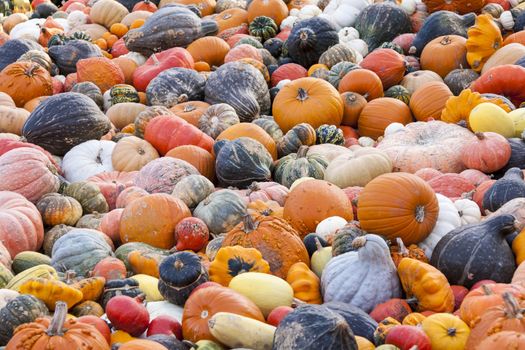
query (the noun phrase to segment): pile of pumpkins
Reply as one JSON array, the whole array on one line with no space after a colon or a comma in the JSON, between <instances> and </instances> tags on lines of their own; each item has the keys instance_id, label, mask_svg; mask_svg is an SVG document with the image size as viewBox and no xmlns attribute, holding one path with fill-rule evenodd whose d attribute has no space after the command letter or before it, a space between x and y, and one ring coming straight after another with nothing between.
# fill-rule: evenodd
<instances>
[{"instance_id":1,"label":"pile of pumpkins","mask_svg":"<svg viewBox=\"0 0 525 350\"><path fill-rule=\"evenodd\" d=\"M365 0L37 0L0 1L0 349L220 350L224 349L283 350L335 349L356 350L452 350L525 349L525 13L525 4L517 0L404 0L379 2Z\"/></svg>"}]
</instances>

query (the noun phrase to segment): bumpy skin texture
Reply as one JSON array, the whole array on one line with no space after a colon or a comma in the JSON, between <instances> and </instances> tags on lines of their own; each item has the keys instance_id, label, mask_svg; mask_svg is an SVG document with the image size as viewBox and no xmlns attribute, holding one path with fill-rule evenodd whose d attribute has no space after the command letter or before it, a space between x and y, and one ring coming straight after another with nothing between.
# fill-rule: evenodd
<instances>
[{"instance_id":1,"label":"bumpy skin texture","mask_svg":"<svg viewBox=\"0 0 525 350\"><path fill-rule=\"evenodd\" d=\"M185 161L179 159L168 157L163 157L152 161L142 168L137 175L134 180L135 185L144 189L150 193L172 193L175 186L182 178L188 175L197 175L198 171L190 164Z\"/></svg>"}]
</instances>

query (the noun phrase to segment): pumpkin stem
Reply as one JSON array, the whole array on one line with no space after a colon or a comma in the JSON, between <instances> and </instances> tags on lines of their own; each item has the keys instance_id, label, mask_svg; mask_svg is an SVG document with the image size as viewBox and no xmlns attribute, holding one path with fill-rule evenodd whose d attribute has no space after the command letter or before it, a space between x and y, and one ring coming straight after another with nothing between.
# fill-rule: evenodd
<instances>
[{"instance_id":1,"label":"pumpkin stem","mask_svg":"<svg viewBox=\"0 0 525 350\"><path fill-rule=\"evenodd\" d=\"M478 139L479 140L484 140L485 138L485 136L483 132L476 132L475 135Z\"/></svg>"},{"instance_id":2,"label":"pumpkin stem","mask_svg":"<svg viewBox=\"0 0 525 350\"><path fill-rule=\"evenodd\" d=\"M448 328L447 331L447 335L452 337L456 335L456 329L454 328Z\"/></svg>"},{"instance_id":3,"label":"pumpkin stem","mask_svg":"<svg viewBox=\"0 0 525 350\"><path fill-rule=\"evenodd\" d=\"M259 222L254 221L250 214L247 214L243 216L243 222L244 226L243 229L245 233L250 233L254 231L258 228Z\"/></svg>"},{"instance_id":4,"label":"pumpkin stem","mask_svg":"<svg viewBox=\"0 0 525 350\"><path fill-rule=\"evenodd\" d=\"M260 187L256 181L255 181L251 183L248 188L247 195L249 195L254 192L261 190Z\"/></svg>"},{"instance_id":5,"label":"pumpkin stem","mask_svg":"<svg viewBox=\"0 0 525 350\"><path fill-rule=\"evenodd\" d=\"M27 77L32 77L37 69L40 67L38 64L34 63L32 63L25 72L25 75L29 76Z\"/></svg>"},{"instance_id":6,"label":"pumpkin stem","mask_svg":"<svg viewBox=\"0 0 525 350\"><path fill-rule=\"evenodd\" d=\"M63 326L66 320L67 312L67 304L62 301L57 301L56 304L54 315L52 319L49 327L46 331L46 334L51 337L54 336L64 336L64 331Z\"/></svg>"},{"instance_id":7,"label":"pumpkin stem","mask_svg":"<svg viewBox=\"0 0 525 350\"><path fill-rule=\"evenodd\" d=\"M297 152L297 158L302 158L306 157L309 147L305 145L301 145Z\"/></svg>"},{"instance_id":8,"label":"pumpkin stem","mask_svg":"<svg viewBox=\"0 0 525 350\"><path fill-rule=\"evenodd\" d=\"M452 41L448 35L446 36L444 36L442 40L440 42L441 45L449 45Z\"/></svg>"},{"instance_id":9,"label":"pumpkin stem","mask_svg":"<svg viewBox=\"0 0 525 350\"><path fill-rule=\"evenodd\" d=\"M352 242L352 247L356 249L358 249L362 247L366 244L366 240L367 241L365 236L358 236L360 237L356 237Z\"/></svg>"},{"instance_id":10,"label":"pumpkin stem","mask_svg":"<svg viewBox=\"0 0 525 350\"><path fill-rule=\"evenodd\" d=\"M511 318L522 319L523 317L523 311L520 307L516 299L511 293L507 292L506 292L502 295L504 303L505 314L507 318Z\"/></svg>"},{"instance_id":11,"label":"pumpkin stem","mask_svg":"<svg viewBox=\"0 0 525 350\"><path fill-rule=\"evenodd\" d=\"M154 52L150 57L151 57L154 63L154 65L159 65L160 63L160 62L156 56Z\"/></svg>"},{"instance_id":12,"label":"pumpkin stem","mask_svg":"<svg viewBox=\"0 0 525 350\"><path fill-rule=\"evenodd\" d=\"M181 94L177 99L177 103L183 103L188 101L189 99L187 94Z\"/></svg>"},{"instance_id":13,"label":"pumpkin stem","mask_svg":"<svg viewBox=\"0 0 525 350\"><path fill-rule=\"evenodd\" d=\"M424 221L425 215L425 207L423 206L417 206L415 210L415 216L416 220L418 223L422 223Z\"/></svg>"},{"instance_id":14,"label":"pumpkin stem","mask_svg":"<svg viewBox=\"0 0 525 350\"><path fill-rule=\"evenodd\" d=\"M409 252L405 245L404 246L403 240L399 237L397 237L396 240L397 245L399 250L399 252L403 257L407 257L409 256Z\"/></svg>"},{"instance_id":15,"label":"pumpkin stem","mask_svg":"<svg viewBox=\"0 0 525 350\"><path fill-rule=\"evenodd\" d=\"M299 88L298 90L298 94L296 98L300 101L303 102L308 99L308 95L306 90L302 88Z\"/></svg>"},{"instance_id":16,"label":"pumpkin stem","mask_svg":"<svg viewBox=\"0 0 525 350\"><path fill-rule=\"evenodd\" d=\"M175 269L179 271L184 267L184 263L179 259L177 259L174 264Z\"/></svg>"}]
</instances>

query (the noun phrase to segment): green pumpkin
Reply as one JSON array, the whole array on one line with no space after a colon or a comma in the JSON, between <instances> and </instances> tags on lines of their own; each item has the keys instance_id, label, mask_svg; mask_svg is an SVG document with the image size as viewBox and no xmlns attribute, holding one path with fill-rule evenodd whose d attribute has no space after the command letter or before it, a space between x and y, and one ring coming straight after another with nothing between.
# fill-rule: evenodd
<instances>
[{"instance_id":1,"label":"green pumpkin","mask_svg":"<svg viewBox=\"0 0 525 350\"><path fill-rule=\"evenodd\" d=\"M114 105L120 103L129 102L133 102L137 103L141 101L137 91L133 86L126 84L118 84L113 86L110 90L111 103Z\"/></svg>"},{"instance_id":2,"label":"green pumpkin","mask_svg":"<svg viewBox=\"0 0 525 350\"><path fill-rule=\"evenodd\" d=\"M51 265L51 258L48 256L37 252L29 251L24 251L16 255L12 263L12 267L13 271L17 274L28 269L38 265Z\"/></svg>"},{"instance_id":3,"label":"green pumpkin","mask_svg":"<svg viewBox=\"0 0 525 350\"><path fill-rule=\"evenodd\" d=\"M48 42L48 47L59 45L63 45L67 42L73 40L83 40L88 42L92 41L91 37L85 32L74 32L74 33L68 36L69 35L61 34L56 34L51 37Z\"/></svg>"},{"instance_id":4,"label":"green pumpkin","mask_svg":"<svg viewBox=\"0 0 525 350\"><path fill-rule=\"evenodd\" d=\"M105 198L97 185L91 182L85 181L77 181L79 182L74 182L66 186L62 193L63 194L74 198L82 204L83 214L90 214L94 212L105 213L109 211L109 206Z\"/></svg>"},{"instance_id":5,"label":"green pumpkin","mask_svg":"<svg viewBox=\"0 0 525 350\"><path fill-rule=\"evenodd\" d=\"M191 252L181 251L173 254L165 258L159 266L159 279L158 288L161 295L169 302L181 306L183 306L191 293L196 287L203 283L208 281L208 274L204 266L202 265L201 260L197 254Z\"/></svg>"},{"instance_id":6,"label":"green pumpkin","mask_svg":"<svg viewBox=\"0 0 525 350\"><path fill-rule=\"evenodd\" d=\"M131 267L129 263L128 256L130 252L138 250L138 251L159 254L167 256L169 255L169 251L164 249L154 247L142 242L130 242L122 245L118 247L115 251L115 257L124 262L127 270L131 272Z\"/></svg>"},{"instance_id":7,"label":"green pumpkin","mask_svg":"<svg viewBox=\"0 0 525 350\"><path fill-rule=\"evenodd\" d=\"M386 90L385 93L385 97L389 97L394 98L400 100L406 104L409 105L410 100L411 96L409 91L404 87L400 85L395 85Z\"/></svg>"},{"instance_id":8,"label":"green pumpkin","mask_svg":"<svg viewBox=\"0 0 525 350\"><path fill-rule=\"evenodd\" d=\"M297 153L290 154L280 159L276 162L274 174L274 180L284 186L289 188L296 180L302 177L311 177L317 179L323 179L325 170L328 165L328 162L324 156L318 155L307 155L308 150L308 146L301 146Z\"/></svg>"},{"instance_id":9,"label":"green pumpkin","mask_svg":"<svg viewBox=\"0 0 525 350\"><path fill-rule=\"evenodd\" d=\"M332 255L336 256L352 251L358 250L351 245L354 239L360 236L366 235L368 233L365 231L360 229L358 222L353 221L348 223L343 227L337 230L334 236L332 244Z\"/></svg>"},{"instance_id":10,"label":"green pumpkin","mask_svg":"<svg viewBox=\"0 0 525 350\"><path fill-rule=\"evenodd\" d=\"M261 42L255 37L253 37L249 36L251 37L246 37L242 38L236 43L235 43L234 47L245 44L250 45L258 49L263 48L263 46Z\"/></svg>"},{"instance_id":11,"label":"green pumpkin","mask_svg":"<svg viewBox=\"0 0 525 350\"><path fill-rule=\"evenodd\" d=\"M310 146L316 144L316 132L314 128L309 124L305 123L300 123L295 126L285 134L282 138L277 144L278 155L280 159L281 158L292 153L296 153L301 146Z\"/></svg>"},{"instance_id":12,"label":"green pumpkin","mask_svg":"<svg viewBox=\"0 0 525 350\"><path fill-rule=\"evenodd\" d=\"M125 279L116 279L107 281L104 287L104 290L100 299L100 304L104 309L108 301L112 298L119 295L123 295L128 296L134 298L138 296L143 293L139 286L139 282L131 278L127 278Z\"/></svg>"},{"instance_id":13,"label":"green pumpkin","mask_svg":"<svg viewBox=\"0 0 525 350\"><path fill-rule=\"evenodd\" d=\"M252 121L252 123L257 125L264 129L272 138L276 142L280 141L283 137L283 133L278 124L277 124L272 116L260 116L262 117L256 119Z\"/></svg>"},{"instance_id":14,"label":"green pumpkin","mask_svg":"<svg viewBox=\"0 0 525 350\"><path fill-rule=\"evenodd\" d=\"M37 318L45 316L50 313L44 303L32 295L27 294L23 294L9 301L0 311L0 345L6 345L12 337L15 329L22 324L29 323L35 321Z\"/></svg>"},{"instance_id":15,"label":"green pumpkin","mask_svg":"<svg viewBox=\"0 0 525 350\"><path fill-rule=\"evenodd\" d=\"M345 141L343 131L334 125L323 124L316 129L316 144L324 144L328 143L338 145L344 145Z\"/></svg>"},{"instance_id":16,"label":"green pumpkin","mask_svg":"<svg viewBox=\"0 0 525 350\"><path fill-rule=\"evenodd\" d=\"M383 42L378 48L391 49L399 53L400 54L404 55L404 52L402 48L397 44L393 42Z\"/></svg>"},{"instance_id":17,"label":"green pumpkin","mask_svg":"<svg viewBox=\"0 0 525 350\"><path fill-rule=\"evenodd\" d=\"M0 288L5 288L6 286L9 282L14 276L12 272L5 266L1 264L0 265Z\"/></svg>"},{"instance_id":18,"label":"green pumpkin","mask_svg":"<svg viewBox=\"0 0 525 350\"><path fill-rule=\"evenodd\" d=\"M259 37L263 42L271 38L275 37L278 31L278 28L275 22L272 18L265 16L258 16L250 23L249 28L249 34L255 37Z\"/></svg>"},{"instance_id":19,"label":"green pumpkin","mask_svg":"<svg viewBox=\"0 0 525 350\"><path fill-rule=\"evenodd\" d=\"M357 64L350 62L339 62L332 67L328 73L327 81L333 86L338 89L339 84L343 77L349 72L355 69L361 69Z\"/></svg>"}]
</instances>

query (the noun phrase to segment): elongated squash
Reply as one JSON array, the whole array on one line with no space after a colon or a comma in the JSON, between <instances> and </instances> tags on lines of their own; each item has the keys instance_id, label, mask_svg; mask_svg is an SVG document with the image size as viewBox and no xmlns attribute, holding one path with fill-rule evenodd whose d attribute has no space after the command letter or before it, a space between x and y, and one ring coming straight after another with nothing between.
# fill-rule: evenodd
<instances>
[{"instance_id":1,"label":"elongated squash","mask_svg":"<svg viewBox=\"0 0 525 350\"><path fill-rule=\"evenodd\" d=\"M274 335L276 327L264 323L250 318L231 313L219 312L214 315L208 322L209 327L211 334L223 344L231 348L245 348L261 350L271 350L272 348Z\"/></svg>"},{"instance_id":2,"label":"elongated squash","mask_svg":"<svg viewBox=\"0 0 525 350\"><path fill-rule=\"evenodd\" d=\"M34 267L26 270L25 270L18 274L12 279L8 283L5 288L20 292L20 288L22 284L23 284L30 279L35 278L58 279L57 271L51 266L47 265L38 265Z\"/></svg>"}]
</instances>

